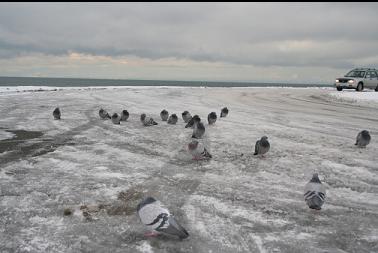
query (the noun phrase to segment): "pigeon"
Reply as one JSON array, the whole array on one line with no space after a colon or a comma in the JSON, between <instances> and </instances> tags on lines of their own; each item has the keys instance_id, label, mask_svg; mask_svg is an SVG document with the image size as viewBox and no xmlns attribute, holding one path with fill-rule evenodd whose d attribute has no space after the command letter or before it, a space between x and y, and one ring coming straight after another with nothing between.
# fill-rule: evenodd
<instances>
[{"instance_id":1,"label":"pigeon","mask_svg":"<svg viewBox=\"0 0 378 253\"><path fill-rule=\"evenodd\" d=\"M326 190L324 186L319 179L317 173L314 173L312 179L306 184L304 192L304 197L306 202L310 209L321 210L321 206L324 204L325 198Z\"/></svg>"},{"instance_id":2,"label":"pigeon","mask_svg":"<svg viewBox=\"0 0 378 253\"><path fill-rule=\"evenodd\" d=\"M162 110L160 114L162 121L167 121L169 116L168 110L167 112L164 108L164 110Z\"/></svg>"},{"instance_id":3,"label":"pigeon","mask_svg":"<svg viewBox=\"0 0 378 253\"><path fill-rule=\"evenodd\" d=\"M208 124L210 125L215 123L217 119L217 114L215 112L211 112L208 116Z\"/></svg>"},{"instance_id":4,"label":"pigeon","mask_svg":"<svg viewBox=\"0 0 378 253\"><path fill-rule=\"evenodd\" d=\"M58 107L54 109L56 110L53 111L53 116L55 120L56 118L56 120L61 118L61 113L59 108Z\"/></svg>"},{"instance_id":5,"label":"pigeon","mask_svg":"<svg viewBox=\"0 0 378 253\"><path fill-rule=\"evenodd\" d=\"M140 119L144 126L150 126L157 125L159 124L152 119L154 118L146 117L146 114L142 114Z\"/></svg>"},{"instance_id":6,"label":"pigeon","mask_svg":"<svg viewBox=\"0 0 378 253\"><path fill-rule=\"evenodd\" d=\"M198 115L194 115L188 122L185 127L186 128L190 128L188 127L194 128L195 123L197 123L201 121L200 117Z\"/></svg>"},{"instance_id":7,"label":"pigeon","mask_svg":"<svg viewBox=\"0 0 378 253\"><path fill-rule=\"evenodd\" d=\"M178 118L176 114L171 114L173 115L170 115L168 120L168 124L176 124L178 120Z\"/></svg>"},{"instance_id":8,"label":"pigeon","mask_svg":"<svg viewBox=\"0 0 378 253\"><path fill-rule=\"evenodd\" d=\"M368 131L366 130L364 130L360 132L359 133L357 136L355 145L357 145L359 147L365 147L370 143L371 137Z\"/></svg>"},{"instance_id":9,"label":"pigeon","mask_svg":"<svg viewBox=\"0 0 378 253\"><path fill-rule=\"evenodd\" d=\"M188 150L191 155L192 155L194 161L195 160L199 160L208 159L212 158L211 154L209 153L203 145L196 140L192 140L192 142L188 144Z\"/></svg>"},{"instance_id":10,"label":"pigeon","mask_svg":"<svg viewBox=\"0 0 378 253\"><path fill-rule=\"evenodd\" d=\"M139 217L141 221L147 228L150 232L145 234L145 236L156 236L160 234L164 234L179 237L180 239L184 239L188 237L189 233L178 223L172 214L170 214L169 210L161 204L161 202L152 197L147 197L138 204L137 208L137 212Z\"/></svg>"},{"instance_id":11,"label":"pigeon","mask_svg":"<svg viewBox=\"0 0 378 253\"><path fill-rule=\"evenodd\" d=\"M267 139L269 138L267 136L263 136L261 139L256 142L255 147L255 151L254 155L262 155L262 156L269 151L270 147L270 144Z\"/></svg>"},{"instance_id":12,"label":"pigeon","mask_svg":"<svg viewBox=\"0 0 378 253\"><path fill-rule=\"evenodd\" d=\"M202 138L202 136L203 136L205 132L205 128L202 122L198 122L194 124L193 135L192 133L192 138Z\"/></svg>"},{"instance_id":13,"label":"pigeon","mask_svg":"<svg viewBox=\"0 0 378 253\"><path fill-rule=\"evenodd\" d=\"M111 118L112 122L115 124L120 124L121 117L116 113L114 113Z\"/></svg>"},{"instance_id":14,"label":"pigeon","mask_svg":"<svg viewBox=\"0 0 378 253\"><path fill-rule=\"evenodd\" d=\"M121 114L121 119L119 120L123 121L126 121L129 117L129 112L127 110L123 110Z\"/></svg>"},{"instance_id":15,"label":"pigeon","mask_svg":"<svg viewBox=\"0 0 378 253\"><path fill-rule=\"evenodd\" d=\"M192 117L190 113L188 111L184 111L182 114L182 117L185 123L188 123Z\"/></svg>"},{"instance_id":16,"label":"pigeon","mask_svg":"<svg viewBox=\"0 0 378 253\"><path fill-rule=\"evenodd\" d=\"M225 107L221 110L221 114L220 117L226 117L227 116L229 111L227 107Z\"/></svg>"},{"instance_id":17,"label":"pigeon","mask_svg":"<svg viewBox=\"0 0 378 253\"><path fill-rule=\"evenodd\" d=\"M101 108L99 111L99 115L101 119L111 119L111 118L107 111Z\"/></svg>"}]
</instances>

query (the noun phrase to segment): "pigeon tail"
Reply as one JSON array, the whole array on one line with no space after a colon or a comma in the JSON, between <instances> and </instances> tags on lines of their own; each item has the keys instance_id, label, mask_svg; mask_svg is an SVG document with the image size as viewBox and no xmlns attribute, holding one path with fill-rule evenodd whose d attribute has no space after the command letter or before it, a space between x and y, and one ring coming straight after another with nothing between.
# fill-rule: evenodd
<instances>
[{"instance_id":1,"label":"pigeon tail","mask_svg":"<svg viewBox=\"0 0 378 253\"><path fill-rule=\"evenodd\" d=\"M212 156L206 149L205 147L204 149L204 153L203 151L204 155L203 153L204 157L208 158L212 158Z\"/></svg>"},{"instance_id":2,"label":"pigeon tail","mask_svg":"<svg viewBox=\"0 0 378 253\"><path fill-rule=\"evenodd\" d=\"M314 206L309 206L310 209L321 210L321 207L320 207L316 205L312 205Z\"/></svg>"},{"instance_id":3,"label":"pigeon tail","mask_svg":"<svg viewBox=\"0 0 378 253\"><path fill-rule=\"evenodd\" d=\"M259 151L260 140L256 141L255 147L255 151L254 155L257 155Z\"/></svg>"},{"instance_id":4,"label":"pigeon tail","mask_svg":"<svg viewBox=\"0 0 378 253\"><path fill-rule=\"evenodd\" d=\"M168 219L169 226L166 228L161 228L156 230L170 235L177 236L181 239L184 239L190 236L186 229L181 226L172 216L169 216Z\"/></svg>"},{"instance_id":5,"label":"pigeon tail","mask_svg":"<svg viewBox=\"0 0 378 253\"><path fill-rule=\"evenodd\" d=\"M320 198L320 197L315 195L311 198L306 200L307 204L308 204L309 208L317 210L321 210L321 206L322 206L324 202L325 201Z\"/></svg>"}]
</instances>

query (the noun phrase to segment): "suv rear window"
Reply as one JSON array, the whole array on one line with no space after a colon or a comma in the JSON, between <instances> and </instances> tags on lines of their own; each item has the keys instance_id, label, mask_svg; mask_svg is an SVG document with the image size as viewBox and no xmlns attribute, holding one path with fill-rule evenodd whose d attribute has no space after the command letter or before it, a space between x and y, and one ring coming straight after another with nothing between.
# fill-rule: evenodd
<instances>
[{"instance_id":1,"label":"suv rear window","mask_svg":"<svg viewBox=\"0 0 378 253\"><path fill-rule=\"evenodd\" d=\"M351 77L364 78L365 74L365 71L353 70L351 71L344 76L347 77Z\"/></svg>"}]
</instances>

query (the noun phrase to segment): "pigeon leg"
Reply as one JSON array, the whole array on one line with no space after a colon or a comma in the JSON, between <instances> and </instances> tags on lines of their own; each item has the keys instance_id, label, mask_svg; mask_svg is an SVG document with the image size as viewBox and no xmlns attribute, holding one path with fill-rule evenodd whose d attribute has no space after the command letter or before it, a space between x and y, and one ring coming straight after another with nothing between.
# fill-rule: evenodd
<instances>
[{"instance_id":1,"label":"pigeon leg","mask_svg":"<svg viewBox=\"0 0 378 253\"><path fill-rule=\"evenodd\" d=\"M197 161L201 160L199 158L195 156L195 157L192 158L192 160Z\"/></svg>"},{"instance_id":2,"label":"pigeon leg","mask_svg":"<svg viewBox=\"0 0 378 253\"><path fill-rule=\"evenodd\" d=\"M155 232L151 231L144 233L144 236L147 237L157 237L159 234Z\"/></svg>"}]
</instances>

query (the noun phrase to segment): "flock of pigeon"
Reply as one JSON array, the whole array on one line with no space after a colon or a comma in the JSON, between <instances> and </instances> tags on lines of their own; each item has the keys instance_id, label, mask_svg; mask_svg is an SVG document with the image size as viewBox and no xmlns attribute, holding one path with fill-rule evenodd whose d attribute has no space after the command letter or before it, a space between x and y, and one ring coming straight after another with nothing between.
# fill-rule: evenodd
<instances>
[{"instance_id":1,"label":"flock of pigeon","mask_svg":"<svg viewBox=\"0 0 378 253\"><path fill-rule=\"evenodd\" d=\"M147 228L150 231L144 234L148 237L158 236L161 233L172 236L176 236L182 239L188 238L189 234L186 229L181 226L165 206L159 201L152 197L147 197L138 204L137 211L139 217L141 221ZM186 124L185 128L193 128L192 140L188 145L188 150L195 160L210 159L212 156L201 143L196 140L202 138L205 132L205 127L198 115L193 116L187 111L182 112L182 118ZM319 178L316 172L310 181L305 185L304 198L306 203L311 209L320 210L325 200L326 190ZM100 119L111 119L114 124L120 124L120 121L125 121L129 118L129 114L127 110L123 110L120 116L115 112L111 117L108 112L101 108L99 112ZM262 157L269 151L270 147L267 136L264 136L256 142L254 155L259 155ZM357 136L355 145L362 148L366 147L370 143L371 137L367 130L362 130ZM177 114L170 114L164 109L160 114L162 121L167 121L168 124L176 124L178 120ZM159 124L153 118L145 116L147 114L141 114L140 119L144 126L153 126ZM208 124L211 125L215 123L217 119L217 113L211 112L208 116ZM56 108L53 112L54 119L60 119L61 115L60 109ZM229 111L226 106L221 111L220 117L226 117Z\"/></svg>"}]
</instances>

